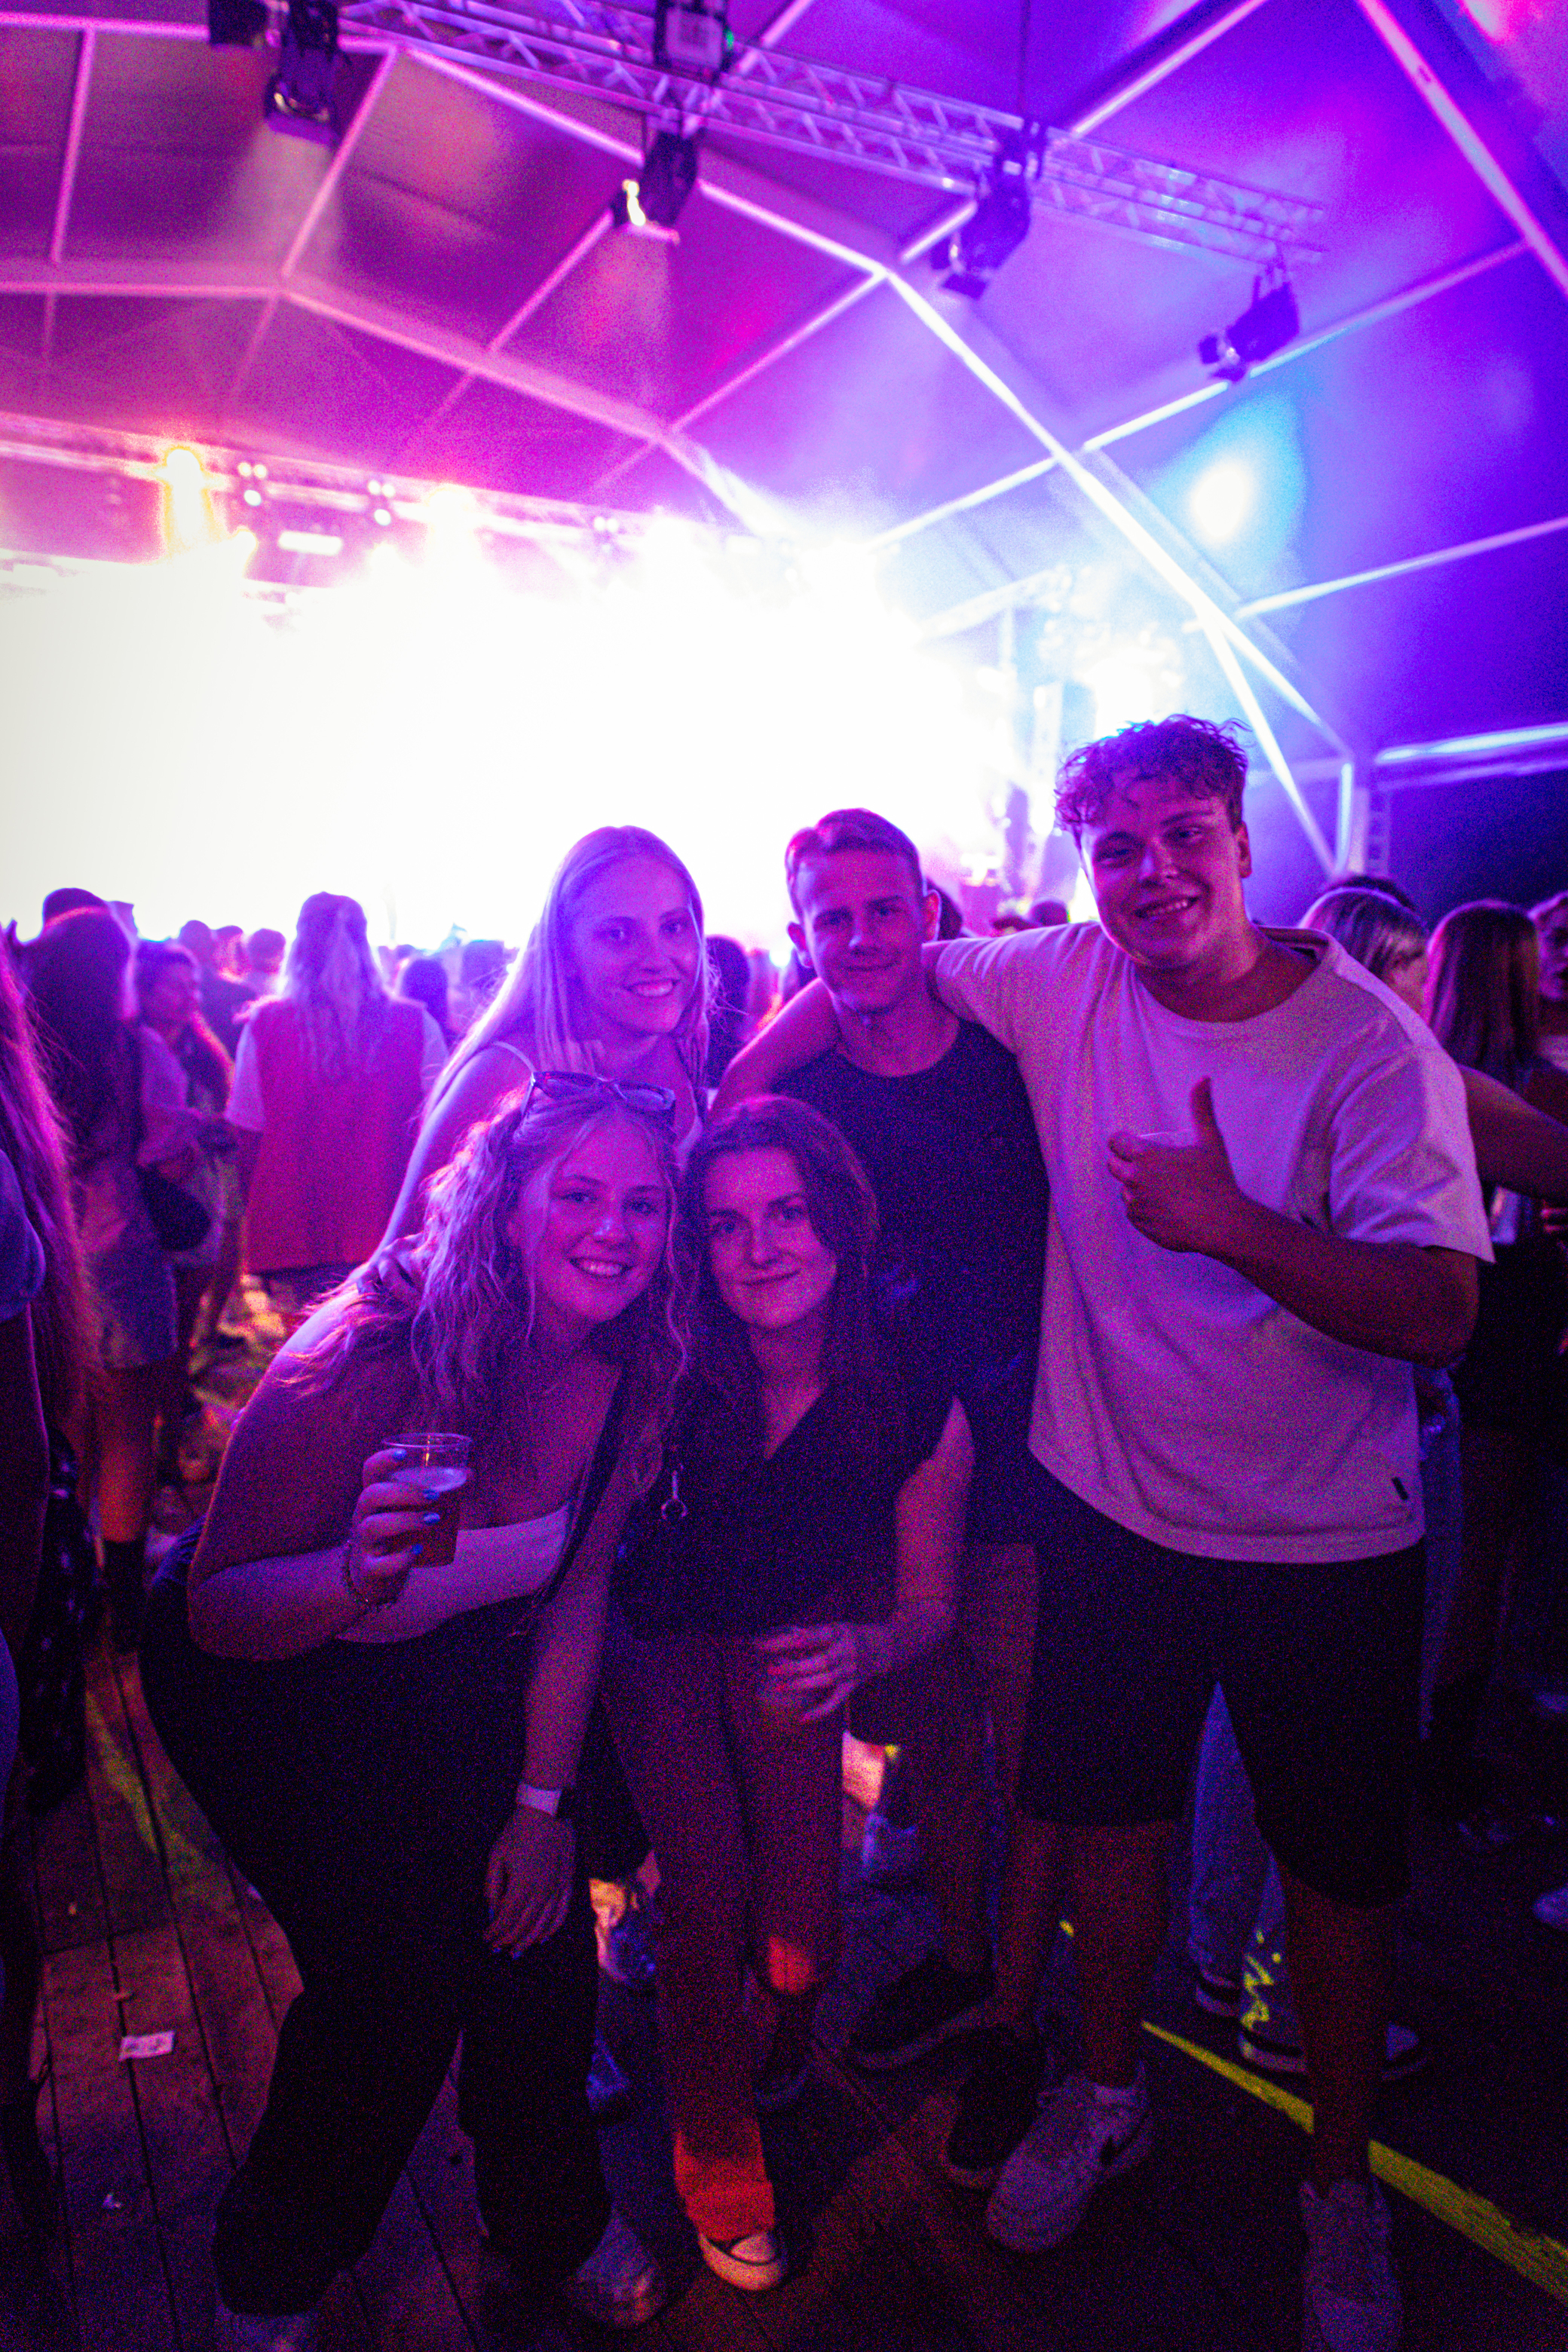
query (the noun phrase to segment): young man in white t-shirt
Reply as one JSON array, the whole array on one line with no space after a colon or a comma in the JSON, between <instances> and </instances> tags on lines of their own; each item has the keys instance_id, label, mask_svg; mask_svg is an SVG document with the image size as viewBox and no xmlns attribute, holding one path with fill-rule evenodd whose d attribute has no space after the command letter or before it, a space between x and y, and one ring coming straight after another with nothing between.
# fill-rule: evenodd
<instances>
[{"instance_id":1,"label":"young man in white t-shirt","mask_svg":"<svg viewBox=\"0 0 1568 2352\"><path fill-rule=\"evenodd\" d=\"M1246 762L1226 730L1176 718L1131 730L1074 755L1058 794L1095 887L1100 923L927 949L939 993L1016 1053L1034 1105L1052 1192L1045 1307L1031 1444L1050 1477L1040 1532L1041 1609L1021 1801L1057 1832L1074 1894L1086 2065L1044 2107L997 2181L987 2225L1005 2242L1030 2250L1059 2242L1078 2223L1098 2182L1137 2163L1152 2142L1138 2021L1166 1927L1166 1849L1213 1685L1221 1683L1288 1897L1291 1964L1316 2097L1311 2183L1305 2187L1307 2345L1390 2347L1401 2326L1383 2201L1367 2175L1367 2143L1387 2023L1393 1905L1405 1891L1422 1586L1421 1509L1411 1363L1447 1364L1466 1344L1476 1310L1476 1260L1490 1255L1458 1076L1422 1023L1329 940L1256 928L1243 903L1251 855L1241 807Z\"/></svg>"}]
</instances>

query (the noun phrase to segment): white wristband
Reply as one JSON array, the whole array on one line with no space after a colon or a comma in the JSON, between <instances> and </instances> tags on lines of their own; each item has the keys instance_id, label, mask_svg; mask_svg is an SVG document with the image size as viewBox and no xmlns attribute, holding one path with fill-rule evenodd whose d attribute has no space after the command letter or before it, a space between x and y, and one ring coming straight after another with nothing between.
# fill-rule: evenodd
<instances>
[{"instance_id":1,"label":"white wristband","mask_svg":"<svg viewBox=\"0 0 1568 2352\"><path fill-rule=\"evenodd\" d=\"M539 1788L520 1780L516 1793L516 1805L540 1811L552 1816L556 1816L563 1794L563 1790L552 1788Z\"/></svg>"}]
</instances>

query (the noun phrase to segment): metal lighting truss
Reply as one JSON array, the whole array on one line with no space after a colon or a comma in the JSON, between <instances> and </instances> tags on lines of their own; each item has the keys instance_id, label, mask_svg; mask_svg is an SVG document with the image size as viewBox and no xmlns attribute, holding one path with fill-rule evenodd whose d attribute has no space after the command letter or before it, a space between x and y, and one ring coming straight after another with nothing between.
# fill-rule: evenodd
<instances>
[{"instance_id":1,"label":"metal lighting truss","mask_svg":"<svg viewBox=\"0 0 1568 2352\"><path fill-rule=\"evenodd\" d=\"M340 0L342 34L449 54L495 71L593 96L691 131L711 124L738 136L964 195L982 194L1005 136L1029 138L1031 201L1044 209L1093 221L1162 245L1201 248L1259 268L1276 260L1299 268L1320 256L1310 236L1324 207L1127 153L1098 141L1026 123L1017 115L899 86L887 79L816 64L759 43L737 44L726 72L713 81L676 74L653 60L652 16L603 0L551 0L548 6L505 5L484 0Z\"/></svg>"}]
</instances>

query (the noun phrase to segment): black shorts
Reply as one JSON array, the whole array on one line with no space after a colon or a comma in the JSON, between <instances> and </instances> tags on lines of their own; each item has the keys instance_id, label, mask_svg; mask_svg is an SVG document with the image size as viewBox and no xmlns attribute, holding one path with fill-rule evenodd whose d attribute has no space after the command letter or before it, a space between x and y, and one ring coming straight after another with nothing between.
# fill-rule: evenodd
<instances>
[{"instance_id":1,"label":"black shorts","mask_svg":"<svg viewBox=\"0 0 1568 2352\"><path fill-rule=\"evenodd\" d=\"M1174 1551L1129 1531L1047 1477L1038 1531L1039 1615L1018 1799L1025 1812L1061 1826L1130 1827L1180 1818L1200 1731L1215 1683L1222 1688L1253 1790L1259 1832L1283 1868L1316 1892L1358 1908L1384 1905L1406 1892L1424 1586L1424 1547L1347 1563L1263 1563L1213 1559Z\"/></svg>"}]
</instances>

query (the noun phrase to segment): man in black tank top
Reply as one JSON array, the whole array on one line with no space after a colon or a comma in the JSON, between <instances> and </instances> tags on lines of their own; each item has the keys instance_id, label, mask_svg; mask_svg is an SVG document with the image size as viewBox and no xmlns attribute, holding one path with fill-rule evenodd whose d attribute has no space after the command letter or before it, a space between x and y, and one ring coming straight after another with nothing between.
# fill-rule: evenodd
<instances>
[{"instance_id":1,"label":"man in black tank top","mask_svg":"<svg viewBox=\"0 0 1568 2352\"><path fill-rule=\"evenodd\" d=\"M954 1636L941 1654L910 1673L899 1716L865 1727L903 1742L924 1879L940 1912L941 1947L879 1995L850 2037L849 2055L867 2066L896 2066L988 2018L994 1980L984 1903L988 1819L984 1753L985 1717L992 1719L1009 1835L999 1967L1010 1973L1008 1920L1029 1921L1030 1822L1016 1814L1016 1784L1034 1639L1037 1580L1031 1496L1037 1472L1027 1444L1044 1276L1047 1190L1032 1112L1014 1058L985 1032L950 1014L931 991L921 961L921 940L934 936L939 908L909 837L869 811L841 811L793 840L785 856L796 945L833 995L839 1045L781 1081L781 1088L816 1108L843 1131L867 1169L880 1211L879 1274L893 1324L926 1365L949 1376L970 1417L977 1457ZM963 2178L974 2168L951 2151Z\"/></svg>"}]
</instances>

